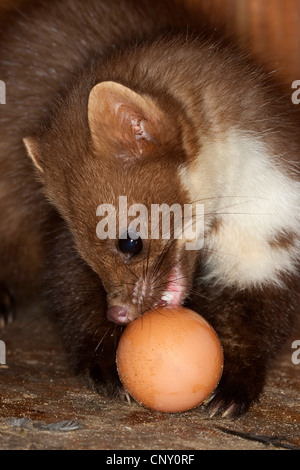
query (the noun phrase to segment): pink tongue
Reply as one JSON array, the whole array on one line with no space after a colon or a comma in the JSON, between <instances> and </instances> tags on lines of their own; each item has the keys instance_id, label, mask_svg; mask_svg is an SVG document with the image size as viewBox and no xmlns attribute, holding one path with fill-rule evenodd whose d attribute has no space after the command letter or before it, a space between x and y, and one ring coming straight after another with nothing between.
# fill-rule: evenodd
<instances>
[{"instance_id":1,"label":"pink tongue","mask_svg":"<svg viewBox=\"0 0 300 470\"><path fill-rule=\"evenodd\" d=\"M172 300L168 301L163 301L164 303L172 306L176 306L180 305L184 297L185 287L182 276L179 272L177 268L176 267L172 269L167 287L166 292L173 294L173 296Z\"/></svg>"}]
</instances>

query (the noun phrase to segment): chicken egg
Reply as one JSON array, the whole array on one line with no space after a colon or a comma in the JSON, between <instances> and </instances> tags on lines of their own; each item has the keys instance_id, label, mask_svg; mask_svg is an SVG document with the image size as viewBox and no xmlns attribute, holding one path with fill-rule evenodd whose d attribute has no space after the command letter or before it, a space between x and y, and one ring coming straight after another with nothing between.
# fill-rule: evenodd
<instances>
[{"instance_id":1,"label":"chicken egg","mask_svg":"<svg viewBox=\"0 0 300 470\"><path fill-rule=\"evenodd\" d=\"M223 369L223 350L216 332L208 322L196 312L185 308L160 307L145 313L126 327L119 341L116 358L117 368L120 379L125 389L137 402L146 407L157 411L172 413L186 411L199 405L209 397L219 383Z\"/></svg>"}]
</instances>

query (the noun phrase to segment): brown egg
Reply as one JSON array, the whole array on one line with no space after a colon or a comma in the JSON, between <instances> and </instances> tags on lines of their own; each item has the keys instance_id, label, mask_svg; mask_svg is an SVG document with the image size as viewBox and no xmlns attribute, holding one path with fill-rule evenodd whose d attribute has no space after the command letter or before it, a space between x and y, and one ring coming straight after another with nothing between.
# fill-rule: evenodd
<instances>
[{"instance_id":1,"label":"brown egg","mask_svg":"<svg viewBox=\"0 0 300 470\"><path fill-rule=\"evenodd\" d=\"M221 377L223 368L223 350L216 333L206 320L198 314L186 308L160 308L147 312L127 326L122 335L117 350L117 367L120 379L124 387L135 400L146 407L158 411L171 413L185 411L197 406L210 396L216 387Z\"/></svg>"}]
</instances>

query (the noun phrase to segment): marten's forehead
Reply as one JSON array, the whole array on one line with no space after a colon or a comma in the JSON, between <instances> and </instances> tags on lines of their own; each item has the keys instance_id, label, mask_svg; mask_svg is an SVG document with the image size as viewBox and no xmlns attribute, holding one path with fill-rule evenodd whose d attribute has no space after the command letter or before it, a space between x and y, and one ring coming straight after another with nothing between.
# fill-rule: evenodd
<instances>
[{"instance_id":1,"label":"marten's forehead","mask_svg":"<svg viewBox=\"0 0 300 470\"><path fill-rule=\"evenodd\" d=\"M178 167L174 168L159 163L156 165L151 164L140 166L134 166L128 171L121 170L117 168L113 171L105 172L105 182L101 181L101 186L97 189L99 201L114 203L119 209L119 200L126 197L129 204L143 204L149 207L153 204L184 204L190 202L186 188L182 182L178 171ZM95 185L97 188L97 182L95 179Z\"/></svg>"}]
</instances>

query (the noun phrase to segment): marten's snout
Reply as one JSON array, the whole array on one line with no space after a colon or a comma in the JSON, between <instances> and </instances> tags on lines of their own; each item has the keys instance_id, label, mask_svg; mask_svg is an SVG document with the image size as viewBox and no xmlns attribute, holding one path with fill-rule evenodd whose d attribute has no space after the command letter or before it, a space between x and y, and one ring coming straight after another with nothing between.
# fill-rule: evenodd
<instances>
[{"instance_id":1,"label":"marten's snout","mask_svg":"<svg viewBox=\"0 0 300 470\"><path fill-rule=\"evenodd\" d=\"M107 276L107 302L108 306L107 313L107 319L116 324L125 326L140 316L145 312L159 306L166 306L177 307L181 305L188 294L191 278L191 265L194 258L187 257L187 251L183 251L182 247L168 241L163 244L156 246L154 242L147 242L140 237L137 232L128 229L123 238L118 239L118 247L123 259L123 264L112 264L110 276Z\"/></svg>"},{"instance_id":2,"label":"marten's snout","mask_svg":"<svg viewBox=\"0 0 300 470\"><path fill-rule=\"evenodd\" d=\"M129 313L127 309L121 306L113 306L109 308L107 312L107 316L108 320L120 325L126 325L132 321L129 317Z\"/></svg>"},{"instance_id":3,"label":"marten's snout","mask_svg":"<svg viewBox=\"0 0 300 470\"><path fill-rule=\"evenodd\" d=\"M163 271L164 277L160 274L156 274L154 278L153 273L148 276L142 277L134 282L129 282L128 289L130 290L125 289L126 283L124 283L124 291L115 296L112 295L108 300L109 306L107 312L107 319L119 325L127 325L141 315L146 311L159 306L168 306L177 307L182 304L188 290L187 287L186 276L184 276L178 266L172 267ZM159 283L154 280L159 278Z\"/></svg>"}]
</instances>

